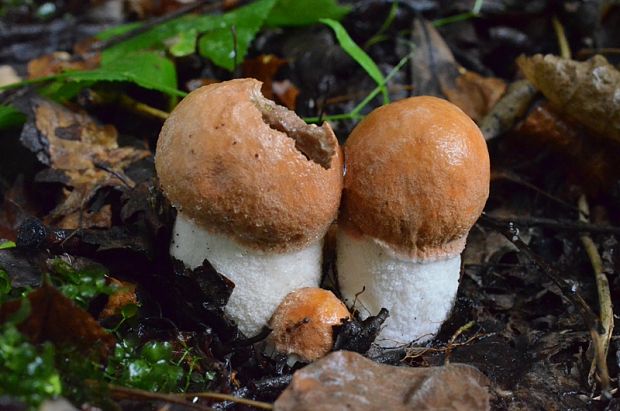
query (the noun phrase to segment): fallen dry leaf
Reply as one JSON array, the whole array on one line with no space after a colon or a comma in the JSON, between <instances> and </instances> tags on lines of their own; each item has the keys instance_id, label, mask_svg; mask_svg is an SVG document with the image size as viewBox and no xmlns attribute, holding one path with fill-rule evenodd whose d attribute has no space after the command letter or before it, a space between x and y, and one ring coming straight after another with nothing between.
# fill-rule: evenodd
<instances>
[{"instance_id":1,"label":"fallen dry leaf","mask_svg":"<svg viewBox=\"0 0 620 411\"><path fill-rule=\"evenodd\" d=\"M287 64L285 60L271 54L261 55L251 59L246 59L243 63L243 70L244 76L255 78L263 82L261 90L264 97L271 99L273 99L272 83L274 77L280 69L283 66Z\"/></svg>"},{"instance_id":2,"label":"fallen dry leaf","mask_svg":"<svg viewBox=\"0 0 620 411\"><path fill-rule=\"evenodd\" d=\"M416 46L415 58L411 59L411 69L412 83L415 95L429 95L438 96L442 94L442 82L449 81L451 84L459 74L459 67L455 60L453 55L447 44L441 35L433 25L429 21L418 18L414 20L412 36L412 41Z\"/></svg>"},{"instance_id":3,"label":"fallen dry leaf","mask_svg":"<svg viewBox=\"0 0 620 411\"><path fill-rule=\"evenodd\" d=\"M61 51L42 56L32 60L27 65L28 79L35 79L55 75L70 70L76 70L80 71L87 70L91 70L98 67L100 63L100 58L99 54L93 54L85 58L74 58L71 54Z\"/></svg>"},{"instance_id":4,"label":"fallen dry leaf","mask_svg":"<svg viewBox=\"0 0 620 411\"><path fill-rule=\"evenodd\" d=\"M494 106L506 90L506 84L502 79L490 77L486 78L474 72L466 70L457 63L452 52L441 35L431 23L422 19L415 19L412 40L417 47L416 55L412 62L412 83L416 95L425 95L444 96L476 121L481 120Z\"/></svg>"},{"instance_id":5,"label":"fallen dry leaf","mask_svg":"<svg viewBox=\"0 0 620 411\"><path fill-rule=\"evenodd\" d=\"M576 120L598 134L620 142L620 72L602 56L596 55L584 63L551 55L542 55L538 54L532 57L521 56L516 61L526 77L537 89L541 91L557 110Z\"/></svg>"},{"instance_id":6,"label":"fallen dry leaf","mask_svg":"<svg viewBox=\"0 0 620 411\"><path fill-rule=\"evenodd\" d=\"M87 203L101 187L131 187L135 184L122 170L135 161L152 155L149 151L128 147L118 147L116 129L110 125L99 125L87 114L74 112L56 103L39 98L34 98L31 105L32 117L24 127L20 138L23 144L35 153L40 161L51 168L36 177L38 181L63 183L66 187L63 200L45 219L46 223L68 229L96 227L108 227L112 221L109 207L103 207L97 210L86 210Z\"/></svg>"},{"instance_id":7,"label":"fallen dry leaf","mask_svg":"<svg viewBox=\"0 0 620 411\"><path fill-rule=\"evenodd\" d=\"M285 80L281 81L274 81L272 84L272 91L276 98L276 100L282 104L290 110L295 110L296 106L297 98L300 94L300 90L289 80Z\"/></svg>"},{"instance_id":8,"label":"fallen dry leaf","mask_svg":"<svg viewBox=\"0 0 620 411\"><path fill-rule=\"evenodd\" d=\"M442 90L445 96L453 103L459 107L469 116L478 123L496 104L505 92L507 87L505 82L499 78L491 77L484 77L474 72L465 70L454 82L454 87L444 86Z\"/></svg>"},{"instance_id":9,"label":"fallen dry leaf","mask_svg":"<svg viewBox=\"0 0 620 411\"><path fill-rule=\"evenodd\" d=\"M488 379L474 367L463 364L451 364L441 367L418 368L390 366L376 363L356 353L345 351L337 351L295 372L291 383L276 401L273 408L277 411L328 410L338 409L357 410L435 410L481 411L490 409L490 397L486 387L489 383Z\"/></svg>"},{"instance_id":10,"label":"fallen dry leaf","mask_svg":"<svg viewBox=\"0 0 620 411\"><path fill-rule=\"evenodd\" d=\"M51 341L57 346L65 346L74 347L86 353L97 353L103 357L107 356L115 344L115 337L104 330L90 314L77 306L70 300L53 287L49 285L44 285L27 295L31 305L29 315L23 322L18 325L19 330L24 334L34 343L40 343L44 341ZM4 322L21 307L22 300L15 300L4 303L0 308L0 323Z\"/></svg>"},{"instance_id":11,"label":"fallen dry leaf","mask_svg":"<svg viewBox=\"0 0 620 411\"><path fill-rule=\"evenodd\" d=\"M136 293L136 285L131 283L118 280L114 278L110 278L110 284L117 287L115 291L110 295L104 308L99 315L99 319L108 318L121 313L122 308L130 304L138 304Z\"/></svg>"}]
</instances>

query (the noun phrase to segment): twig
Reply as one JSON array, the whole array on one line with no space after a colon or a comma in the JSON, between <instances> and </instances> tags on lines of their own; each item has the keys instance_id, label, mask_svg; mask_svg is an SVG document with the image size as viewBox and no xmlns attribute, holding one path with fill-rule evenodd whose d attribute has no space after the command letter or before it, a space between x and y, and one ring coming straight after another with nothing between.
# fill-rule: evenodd
<instances>
[{"instance_id":1,"label":"twig","mask_svg":"<svg viewBox=\"0 0 620 411\"><path fill-rule=\"evenodd\" d=\"M561 57L567 59L571 59L571 52L570 48L565 32L564 28L555 14L552 18L552 23L557 39Z\"/></svg>"},{"instance_id":2,"label":"twig","mask_svg":"<svg viewBox=\"0 0 620 411\"><path fill-rule=\"evenodd\" d=\"M138 389L118 386L111 384L105 384L104 386L108 388L113 396L124 398L137 398L160 401L182 405L200 410L211 410L213 408L191 402L192 399L199 398L220 401L228 401L260 409L269 410L273 410L273 404L236 397L232 395L212 392L186 393L156 393ZM90 381L91 385L104 385L95 381Z\"/></svg>"},{"instance_id":3,"label":"twig","mask_svg":"<svg viewBox=\"0 0 620 411\"><path fill-rule=\"evenodd\" d=\"M273 405L269 403L241 398L226 394L209 392L204 392L200 393L195 393L179 394L188 397L192 397L208 399L222 401L228 401L260 409L269 410L273 410Z\"/></svg>"},{"instance_id":4,"label":"twig","mask_svg":"<svg viewBox=\"0 0 620 411\"><path fill-rule=\"evenodd\" d=\"M118 399L138 399L150 401L160 401L172 404L176 404L203 411L210 411L214 409L204 405L192 403L185 398L174 394L156 393L138 389L118 386L111 384L105 384L95 381L87 381L87 384L103 386L109 390L112 397Z\"/></svg>"},{"instance_id":5,"label":"twig","mask_svg":"<svg viewBox=\"0 0 620 411\"><path fill-rule=\"evenodd\" d=\"M603 271L603 266L601 257L594 242L590 236L586 234L582 234L580 238L590 260L595 277L598 295L600 320L603 328L603 334L592 335L595 351L595 355L592 362L588 376L589 383L593 385L595 371L598 370L598 376L600 381L603 396L609 396L610 385L607 364L607 359L611 337L614 325L613 307L610 294L609 284L608 280ZM589 206L584 194L579 199L578 206L585 214L589 214ZM579 220L588 223L588 218L581 215Z\"/></svg>"},{"instance_id":6,"label":"twig","mask_svg":"<svg viewBox=\"0 0 620 411\"><path fill-rule=\"evenodd\" d=\"M505 170L493 170L491 174L491 180L502 179L509 181L527 188L567 208L568 209L578 212L580 212L578 207L570 203L547 192L535 185L526 180L516 173L512 171L503 169Z\"/></svg>"},{"instance_id":7,"label":"twig","mask_svg":"<svg viewBox=\"0 0 620 411\"><path fill-rule=\"evenodd\" d=\"M446 347L445 360L445 364L449 364L450 356L451 352L457 338L463 333L470 329L476 324L475 321L470 321L457 329L448 342Z\"/></svg>"},{"instance_id":8,"label":"twig","mask_svg":"<svg viewBox=\"0 0 620 411\"><path fill-rule=\"evenodd\" d=\"M128 109L136 112L142 114L159 119L164 120L168 118L169 114L168 112L161 110L138 101L124 94L119 97L120 104Z\"/></svg>"},{"instance_id":9,"label":"twig","mask_svg":"<svg viewBox=\"0 0 620 411\"><path fill-rule=\"evenodd\" d=\"M504 225L512 223L524 226L540 226L564 231L568 231L584 233L590 233L609 234L620 235L620 227L612 226L599 225L586 222L578 222L567 220L543 218L542 217L522 216L499 217L486 214L485 217L488 221L492 221L496 225Z\"/></svg>"},{"instance_id":10,"label":"twig","mask_svg":"<svg viewBox=\"0 0 620 411\"><path fill-rule=\"evenodd\" d=\"M598 333L601 328L600 320L580 294L569 284L563 279L563 275L558 270L532 251L529 246L522 241L519 236L519 230L512 219L505 222L493 217L483 214L479 221L495 229L506 237L511 243L517 247L519 251L527 255L560 290L563 297L574 305L578 310L588 328Z\"/></svg>"}]
</instances>

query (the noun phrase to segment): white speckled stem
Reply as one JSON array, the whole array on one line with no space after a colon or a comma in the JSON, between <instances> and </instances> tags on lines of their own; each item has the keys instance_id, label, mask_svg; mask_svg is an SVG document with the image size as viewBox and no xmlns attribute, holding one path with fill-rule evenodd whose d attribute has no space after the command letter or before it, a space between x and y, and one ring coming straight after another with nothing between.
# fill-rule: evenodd
<instances>
[{"instance_id":1,"label":"white speckled stem","mask_svg":"<svg viewBox=\"0 0 620 411\"><path fill-rule=\"evenodd\" d=\"M429 340L436 334L452 307L459 283L460 267L460 255L446 259L429 262L412 261L407 259L400 259L369 237L356 237L343 230L339 230L337 250L337 266L340 289L347 305L352 306L353 302L363 318L377 314L382 307L387 308L391 313L375 343L385 347L405 344L415 340L422 342Z\"/></svg>"},{"instance_id":2,"label":"white speckled stem","mask_svg":"<svg viewBox=\"0 0 620 411\"><path fill-rule=\"evenodd\" d=\"M182 261L191 269L201 265L204 259L208 259L215 269L236 284L225 310L230 317L237 322L240 330L247 336L255 335L265 326L278 305L289 292L302 287L318 287L321 277L322 253L323 239L319 239L300 250L281 253L269 253L249 248L240 244L228 236L211 232L199 227L179 212L175 223L170 253L174 257Z\"/></svg>"}]
</instances>

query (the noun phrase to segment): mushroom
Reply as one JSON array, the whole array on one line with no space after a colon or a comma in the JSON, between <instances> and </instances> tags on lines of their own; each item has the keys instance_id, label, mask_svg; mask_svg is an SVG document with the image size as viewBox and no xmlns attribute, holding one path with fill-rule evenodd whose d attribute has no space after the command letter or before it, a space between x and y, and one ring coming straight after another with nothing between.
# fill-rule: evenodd
<instances>
[{"instance_id":1,"label":"mushroom","mask_svg":"<svg viewBox=\"0 0 620 411\"><path fill-rule=\"evenodd\" d=\"M398 101L374 110L353 130L344 147L346 172L337 240L337 272L342 294L348 304L355 304L363 318L385 307L391 312L376 342L384 346L416 340L422 342L433 337L449 313L458 288L460 269L460 254L464 248L467 234L481 213L489 194L490 162L485 140L475 123L455 105L435 97L421 96Z\"/></svg>"},{"instance_id":2,"label":"mushroom","mask_svg":"<svg viewBox=\"0 0 620 411\"><path fill-rule=\"evenodd\" d=\"M289 293L280 304L274 313L269 324L272 331L268 339L268 345L272 346L272 351L289 355L289 364L293 364L298 360L309 362L319 359L331 351L334 343L333 327L350 319L350 314L346 306L330 291L319 288L302 288Z\"/></svg>"},{"instance_id":3,"label":"mushroom","mask_svg":"<svg viewBox=\"0 0 620 411\"><path fill-rule=\"evenodd\" d=\"M236 285L224 310L246 335L254 335L265 325L280 301L291 291L298 288L318 285L321 275L323 236L336 217L342 188L342 156L336 137L327 122L321 127L306 124L291 111L264 98L260 93L261 83L253 79L237 79L203 87L191 92L174 110L164 124L158 140L155 165L162 190L177 211L170 251L172 256L182 261L191 268L199 267L206 258L216 269Z\"/></svg>"}]
</instances>

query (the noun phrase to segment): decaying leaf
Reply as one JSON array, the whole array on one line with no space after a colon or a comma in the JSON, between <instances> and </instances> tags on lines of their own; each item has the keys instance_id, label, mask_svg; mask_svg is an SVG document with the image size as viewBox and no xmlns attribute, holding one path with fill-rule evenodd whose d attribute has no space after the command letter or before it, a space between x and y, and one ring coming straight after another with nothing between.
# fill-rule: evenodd
<instances>
[{"instance_id":1,"label":"decaying leaf","mask_svg":"<svg viewBox=\"0 0 620 411\"><path fill-rule=\"evenodd\" d=\"M44 285L29 294L28 299L31 305L28 317L17 326L33 343L40 343L44 341L51 341L57 346L64 346L75 347L85 352L95 352L105 357L114 346L115 342L113 335L105 331L90 314L79 307L52 286ZM12 300L0 306L0 323L7 321L23 304L23 300Z\"/></svg>"},{"instance_id":2,"label":"decaying leaf","mask_svg":"<svg viewBox=\"0 0 620 411\"><path fill-rule=\"evenodd\" d=\"M111 218L109 208L104 207L93 210L85 210L87 204L101 187L132 187L135 183L122 172L129 164L151 155L149 151L128 147L118 147L116 129L110 125L99 125L87 114L74 112L58 104L39 98L34 98L31 106L32 116L29 122L25 125L20 138L23 144L35 153L40 161L50 167L37 177L38 181L59 182L66 186L63 200L46 218L46 223L68 229L109 226Z\"/></svg>"},{"instance_id":3,"label":"decaying leaf","mask_svg":"<svg viewBox=\"0 0 620 411\"><path fill-rule=\"evenodd\" d=\"M520 56L517 61L519 66L528 80L547 97L556 109L581 123L596 133L620 142L620 72L606 60L603 56L597 55L584 62L561 58L553 55L538 55L531 57Z\"/></svg>"}]
</instances>

